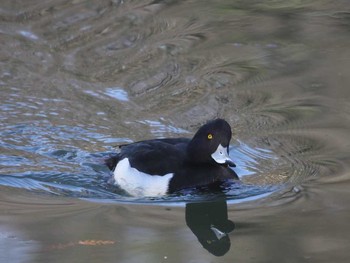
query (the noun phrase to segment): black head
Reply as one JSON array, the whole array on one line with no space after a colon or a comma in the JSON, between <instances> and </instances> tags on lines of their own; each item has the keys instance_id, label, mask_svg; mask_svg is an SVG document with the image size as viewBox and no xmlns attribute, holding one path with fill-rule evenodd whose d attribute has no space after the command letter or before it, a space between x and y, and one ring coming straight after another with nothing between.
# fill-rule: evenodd
<instances>
[{"instance_id":1,"label":"black head","mask_svg":"<svg viewBox=\"0 0 350 263\"><path fill-rule=\"evenodd\" d=\"M235 165L229 157L228 154L228 148L232 134L230 125L226 121L222 119L217 119L210 121L201 127L194 136L188 146L187 151L190 162L201 163L218 163L216 164L235 166Z\"/></svg>"}]
</instances>

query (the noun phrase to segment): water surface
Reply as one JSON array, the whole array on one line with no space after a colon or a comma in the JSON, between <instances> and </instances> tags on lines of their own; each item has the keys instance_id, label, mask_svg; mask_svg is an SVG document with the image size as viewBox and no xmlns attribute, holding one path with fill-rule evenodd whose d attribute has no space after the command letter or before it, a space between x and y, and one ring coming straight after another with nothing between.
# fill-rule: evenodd
<instances>
[{"instance_id":1,"label":"water surface","mask_svg":"<svg viewBox=\"0 0 350 263\"><path fill-rule=\"evenodd\" d=\"M350 18L347 1L263 1L146 1L47 1L2 2L0 6L0 150L0 259L16 262L54 262L58 261L125 262L346 262L349 256L349 198L350 106L349 99L350 37L349 32ZM115 151L115 145L146 139L169 137L191 137L204 122L217 117L225 118L234 129L229 153L237 165L235 170L241 179L239 183L227 186L224 199L218 196L189 192L161 198L132 198L108 182L110 174L102 161Z\"/></svg>"}]
</instances>

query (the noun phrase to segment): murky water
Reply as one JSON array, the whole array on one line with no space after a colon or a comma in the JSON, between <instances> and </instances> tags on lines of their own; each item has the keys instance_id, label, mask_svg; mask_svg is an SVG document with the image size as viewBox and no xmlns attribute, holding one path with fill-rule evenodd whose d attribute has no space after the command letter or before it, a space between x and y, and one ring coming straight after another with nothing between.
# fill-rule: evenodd
<instances>
[{"instance_id":1,"label":"murky water","mask_svg":"<svg viewBox=\"0 0 350 263\"><path fill-rule=\"evenodd\" d=\"M23 262L320 262L347 262L349 255L350 198L348 193L350 173L350 74L350 13L347 1L192 1L75 1L3 1L0 5L0 130L0 261ZM241 179L240 183L227 186L225 197L191 192L160 198L137 199L125 196L119 188L108 183L109 171L103 164L104 159L115 151L115 145L145 139L167 137L191 137L200 125L215 117L225 118L231 125L234 133L230 153L237 166L235 170Z\"/></svg>"}]
</instances>

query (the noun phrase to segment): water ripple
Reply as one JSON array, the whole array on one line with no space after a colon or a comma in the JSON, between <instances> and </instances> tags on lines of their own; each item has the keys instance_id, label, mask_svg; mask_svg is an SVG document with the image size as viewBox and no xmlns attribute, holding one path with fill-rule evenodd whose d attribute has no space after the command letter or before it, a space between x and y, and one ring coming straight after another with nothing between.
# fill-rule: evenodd
<instances>
[{"instance_id":1,"label":"water ripple","mask_svg":"<svg viewBox=\"0 0 350 263\"><path fill-rule=\"evenodd\" d=\"M215 1L203 5L190 1L104 1L95 2L77 1L44 1L34 4L30 1L15 5L5 2L0 15L1 55L0 72L1 98L5 98L0 105L0 160L1 168L0 185L25 189L42 193L87 198L136 201L108 182L109 174L102 160L114 152L116 145L151 138L190 136L207 120L219 117L227 119L233 127L234 135L229 153L237 164L236 170L242 182L228 186L226 193L232 202L252 199L296 187L303 182L324 176L331 177L346 169L348 161L349 107L347 89L338 88L346 79L348 45L335 43L336 39L347 40L346 13L332 10L310 12L303 3L285 3L273 1L265 3L239 1L234 3ZM193 192L171 197L175 200L191 199ZM344 57L328 61L335 53L335 48ZM325 33L322 38L316 38L315 31ZM322 30L315 30L315 26L326 25ZM296 13L295 17L288 14L289 8ZM157 199L136 202L161 201Z\"/></svg>"}]
</instances>

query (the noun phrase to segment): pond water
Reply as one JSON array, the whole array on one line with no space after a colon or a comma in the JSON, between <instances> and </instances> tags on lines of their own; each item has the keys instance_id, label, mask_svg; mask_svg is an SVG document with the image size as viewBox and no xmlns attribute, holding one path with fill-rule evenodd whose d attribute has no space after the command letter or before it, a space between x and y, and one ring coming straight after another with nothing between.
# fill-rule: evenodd
<instances>
[{"instance_id":1,"label":"pond water","mask_svg":"<svg viewBox=\"0 0 350 263\"><path fill-rule=\"evenodd\" d=\"M83 1L5 1L0 4L0 226L0 262L200 262L347 262L350 255L350 197L349 193L350 165L350 13L348 1L184 1ZM132 198L109 182L110 174L103 160L114 153L117 145L145 139L169 137L191 137L200 125L216 117L225 118L231 125L234 133L230 147L230 155L237 165L235 169L241 182L226 187L224 195L198 193L190 190L171 196L152 198Z\"/></svg>"}]
</instances>

